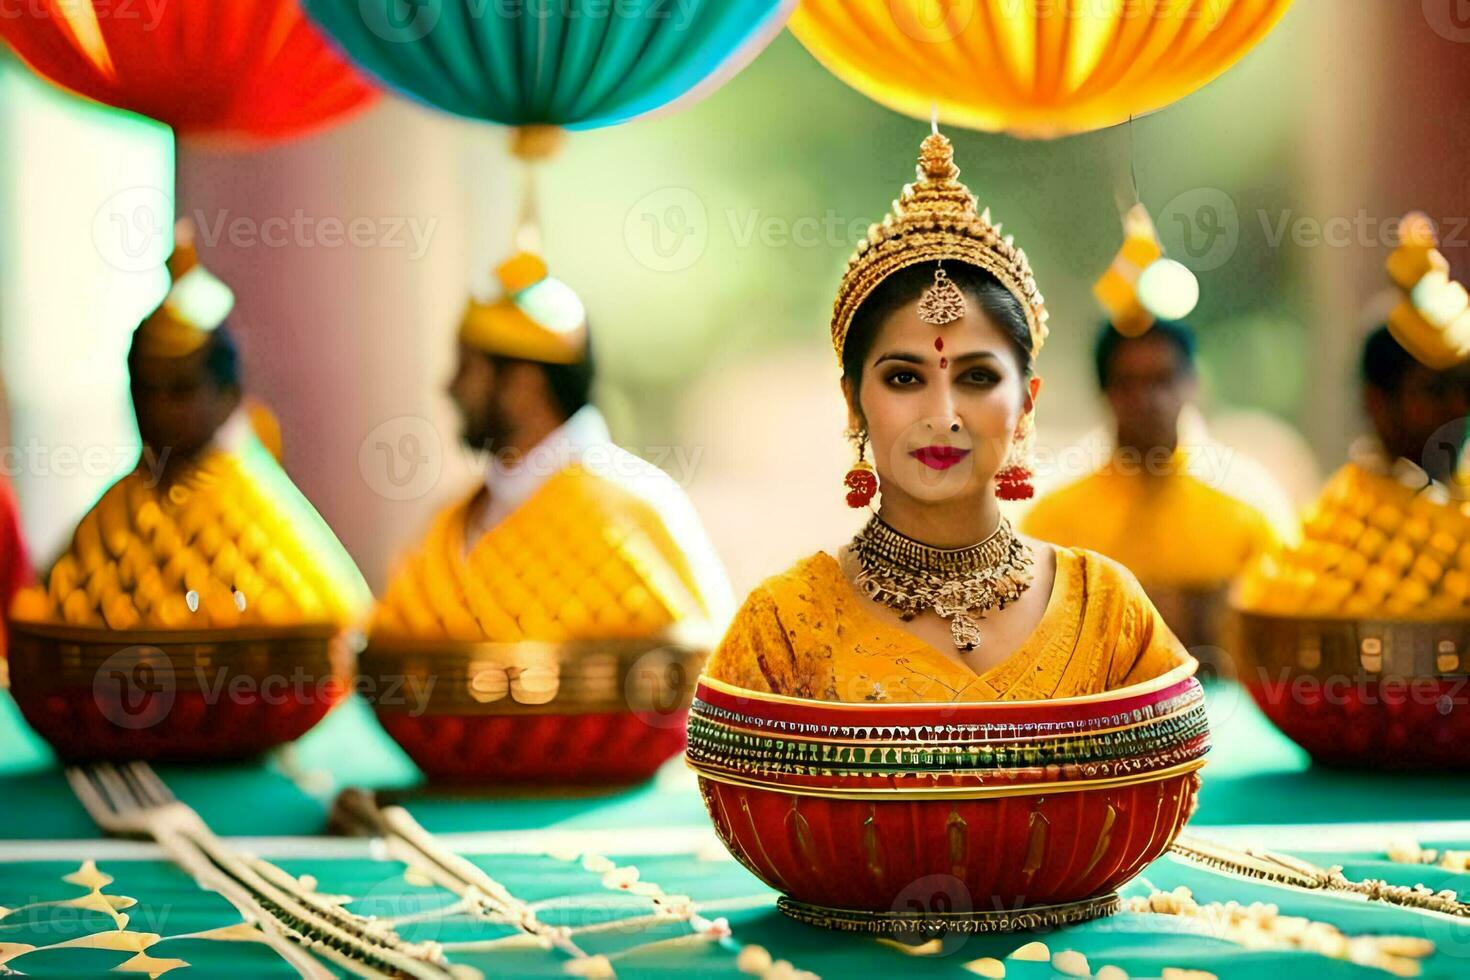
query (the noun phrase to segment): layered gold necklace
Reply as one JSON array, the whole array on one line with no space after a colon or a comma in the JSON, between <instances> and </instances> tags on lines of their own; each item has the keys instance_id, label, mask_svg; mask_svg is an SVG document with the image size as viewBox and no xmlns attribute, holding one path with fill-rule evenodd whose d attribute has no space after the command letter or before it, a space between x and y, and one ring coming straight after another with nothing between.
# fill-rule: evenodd
<instances>
[{"instance_id":1,"label":"layered gold necklace","mask_svg":"<svg viewBox=\"0 0 1470 980\"><path fill-rule=\"evenodd\" d=\"M1030 587L1033 579L1033 555L1003 515L995 531L981 542L963 548L939 550L905 536L875 515L853 540L851 550L860 567L855 582L865 595L895 610L907 622L929 608L950 622L955 646L964 651L974 650L981 641L980 622L986 613L1015 601Z\"/></svg>"}]
</instances>

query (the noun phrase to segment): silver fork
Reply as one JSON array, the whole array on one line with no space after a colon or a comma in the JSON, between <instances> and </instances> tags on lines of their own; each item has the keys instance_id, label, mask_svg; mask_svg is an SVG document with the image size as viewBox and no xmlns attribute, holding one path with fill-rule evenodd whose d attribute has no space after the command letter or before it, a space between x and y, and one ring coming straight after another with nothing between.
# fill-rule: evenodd
<instances>
[{"instance_id":1,"label":"silver fork","mask_svg":"<svg viewBox=\"0 0 1470 980\"><path fill-rule=\"evenodd\" d=\"M221 894L266 935L271 945L305 976L327 978L333 975L315 958L319 955L362 977L399 976L441 978L455 977L437 943L406 943L387 923L355 915L270 863L239 854L214 835L195 811L177 799L149 765L101 763L69 768L66 775L77 797L99 827L111 835L150 838L203 886Z\"/></svg>"}]
</instances>

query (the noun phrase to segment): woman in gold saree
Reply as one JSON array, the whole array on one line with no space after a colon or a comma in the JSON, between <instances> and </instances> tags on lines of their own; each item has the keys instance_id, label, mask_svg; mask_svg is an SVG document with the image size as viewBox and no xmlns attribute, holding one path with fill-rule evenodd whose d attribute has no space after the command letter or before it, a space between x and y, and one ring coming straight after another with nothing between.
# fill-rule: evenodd
<instances>
[{"instance_id":1,"label":"woman in gold saree","mask_svg":"<svg viewBox=\"0 0 1470 980\"><path fill-rule=\"evenodd\" d=\"M1115 562L1091 551L1056 547L1016 534L997 501L1030 496L1028 449L1041 382L1033 366L1048 332L1045 306L1025 255L959 181L950 140L936 132L923 142L916 182L905 187L892 213L860 243L839 286L831 327L859 461L847 478L849 506L874 508L870 520L851 542L831 553L821 550L761 584L749 595L705 671L708 678L752 690L829 701L931 702L1047 699L1093 694L1156 677L1188 658L1130 573Z\"/></svg>"}]
</instances>

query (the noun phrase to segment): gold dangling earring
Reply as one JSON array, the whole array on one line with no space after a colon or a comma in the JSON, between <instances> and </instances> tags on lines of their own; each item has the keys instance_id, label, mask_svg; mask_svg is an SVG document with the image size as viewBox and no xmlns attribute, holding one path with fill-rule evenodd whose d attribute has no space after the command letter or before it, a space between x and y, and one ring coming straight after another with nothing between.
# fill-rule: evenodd
<instances>
[{"instance_id":1,"label":"gold dangling earring","mask_svg":"<svg viewBox=\"0 0 1470 980\"><path fill-rule=\"evenodd\" d=\"M867 440L867 434L860 432L855 435L858 447L858 461L847 473L844 479L844 484L848 490L846 501L849 507L858 509L869 505L878 491L878 480L875 468L865 460L865 451Z\"/></svg>"}]
</instances>

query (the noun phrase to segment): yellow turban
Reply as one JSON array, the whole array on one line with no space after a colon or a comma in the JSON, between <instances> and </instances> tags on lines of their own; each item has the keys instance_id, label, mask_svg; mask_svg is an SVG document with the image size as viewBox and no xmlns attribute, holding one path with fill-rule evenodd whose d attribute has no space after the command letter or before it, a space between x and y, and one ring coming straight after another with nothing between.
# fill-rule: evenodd
<instances>
[{"instance_id":1,"label":"yellow turban","mask_svg":"<svg viewBox=\"0 0 1470 980\"><path fill-rule=\"evenodd\" d=\"M189 229L182 222L175 235L175 248L168 261L171 287L162 304L141 323L137 330L136 346L143 356L174 358L187 356L200 349L233 309L235 298L229 287L200 264Z\"/></svg>"},{"instance_id":2,"label":"yellow turban","mask_svg":"<svg viewBox=\"0 0 1470 980\"><path fill-rule=\"evenodd\" d=\"M546 264L539 256L522 251L498 267L496 274L504 294L494 301L484 302L471 298L460 326L459 336L462 341L489 354L547 363L567 364L579 362L586 356L587 337L585 308L575 292L563 282L549 276Z\"/></svg>"}]
</instances>

